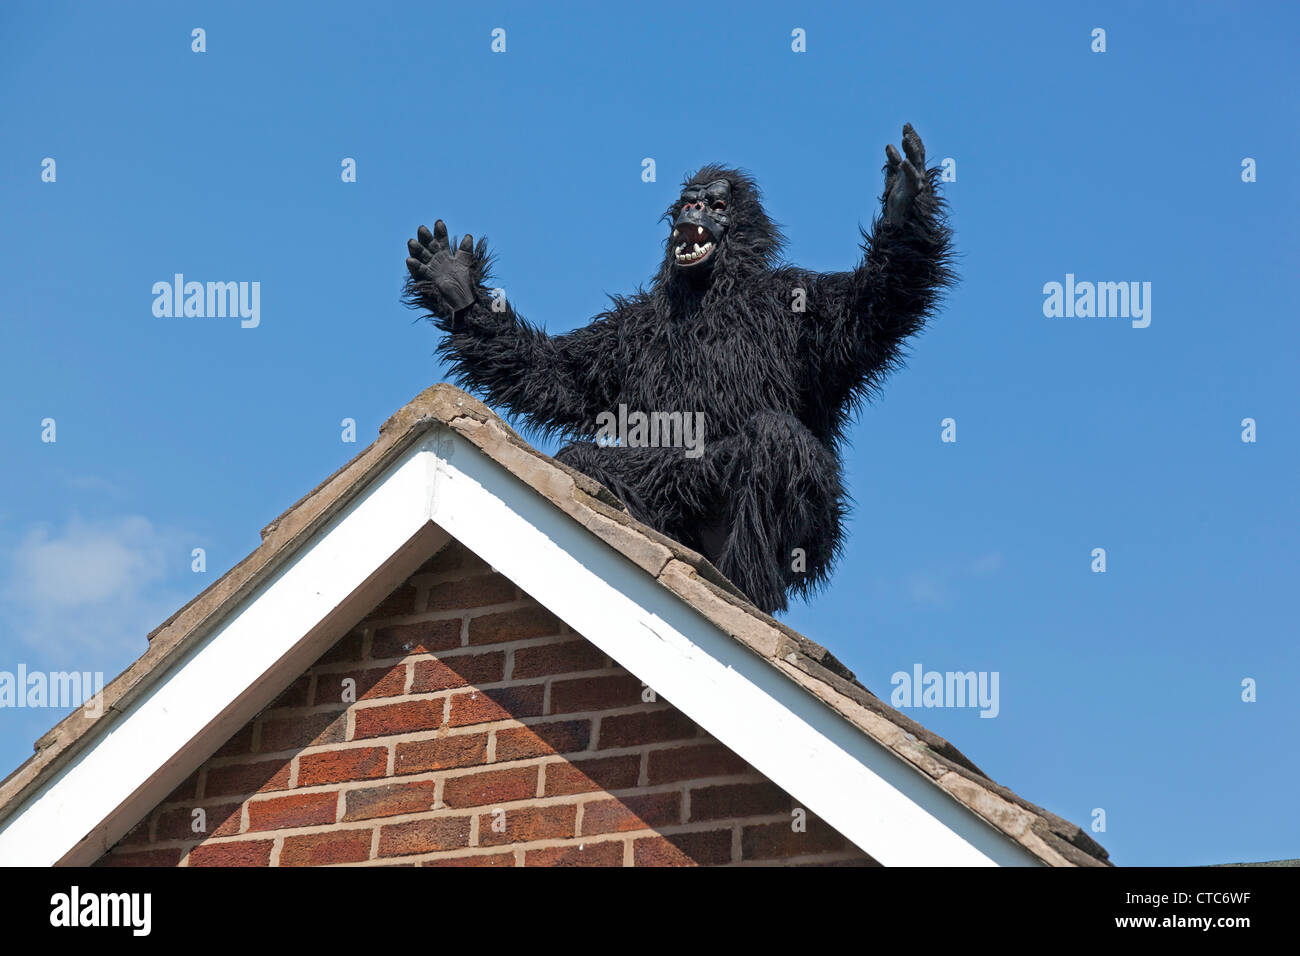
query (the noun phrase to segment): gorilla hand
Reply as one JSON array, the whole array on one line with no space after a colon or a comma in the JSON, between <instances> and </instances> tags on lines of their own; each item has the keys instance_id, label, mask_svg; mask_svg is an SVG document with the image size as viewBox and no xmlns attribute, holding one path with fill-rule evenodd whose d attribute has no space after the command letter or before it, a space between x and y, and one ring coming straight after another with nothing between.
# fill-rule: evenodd
<instances>
[{"instance_id":1,"label":"gorilla hand","mask_svg":"<svg viewBox=\"0 0 1300 956\"><path fill-rule=\"evenodd\" d=\"M886 221L895 224L902 223L914 209L916 197L929 190L926 172L924 147L920 138L909 123L903 127L902 145L906 158L901 157L897 149L890 143L886 148L887 160L885 189L883 200Z\"/></svg>"},{"instance_id":2,"label":"gorilla hand","mask_svg":"<svg viewBox=\"0 0 1300 956\"><path fill-rule=\"evenodd\" d=\"M475 289L481 269L476 268L479 264L472 236L467 234L461 242L458 249L452 252L448 238L447 228L442 220L437 220L432 235L423 224L418 228L417 239L407 241L410 255L405 261L411 277L410 283L426 308L436 317L448 319L475 301Z\"/></svg>"}]
</instances>

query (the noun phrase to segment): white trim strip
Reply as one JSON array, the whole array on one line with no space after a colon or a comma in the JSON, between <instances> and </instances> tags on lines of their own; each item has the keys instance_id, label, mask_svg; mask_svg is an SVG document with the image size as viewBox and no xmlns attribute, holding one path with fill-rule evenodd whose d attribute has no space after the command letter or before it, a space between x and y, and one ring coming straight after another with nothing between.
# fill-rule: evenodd
<instances>
[{"instance_id":1,"label":"white trim strip","mask_svg":"<svg viewBox=\"0 0 1300 956\"><path fill-rule=\"evenodd\" d=\"M1042 865L1026 850L964 807L930 780L732 638L458 435L446 463L433 517L437 523L538 601L848 838L884 865Z\"/></svg>"},{"instance_id":2,"label":"white trim strip","mask_svg":"<svg viewBox=\"0 0 1300 956\"><path fill-rule=\"evenodd\" d=\"M316 657L293 653L307 637L428 523L425 492L429 484L421 454L406 454L268 580L243 606L117 717L106 716L96 738L0 826L0 864L46 866L60 862L86 864L95 860L132 825L178 785L232 733L270 701ZM232 719L228 708L251 688L261 691ZM177 761L199 737L210 741L208 751ZM216 724L225 729L222 737L206 732ZM106 830L102 824L111 818L124 821ZM315 655L331 646L316 640ZM285 664L298 669L285 674Z\"/></svg>"}]
</instances>

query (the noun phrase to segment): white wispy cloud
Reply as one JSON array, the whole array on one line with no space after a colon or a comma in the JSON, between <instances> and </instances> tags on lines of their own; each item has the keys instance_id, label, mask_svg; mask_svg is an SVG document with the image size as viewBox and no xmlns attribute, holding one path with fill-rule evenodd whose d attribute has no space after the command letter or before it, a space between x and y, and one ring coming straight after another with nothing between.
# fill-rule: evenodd
<instances>
[{"instance_id":1,"label":"white wispy cloud","mask_svg":"<svg viewBox=\"0 0 1300 956\"><path fill-rule=\"evenodd\" d=\"M1001 552L988 552L966 562L949 564L939 568L924 569L913 572L906 577L905 584L906 592L914 603L932 608L946 608L952 605L963 585L972 579L987 578L996 574L1002 569L1003 561Z\"/></svg>"},{"instance_id":2,"label":"white wispy cloud","mask_svg":"<svg viewBox=\"0 0 1300 956\"><path fill-rule=\"evenodd\" d=\"M120 498L124 495L122 488L113 482L100 476L91 474L64 475L63 480L66 486L74 491L96 493L112 498Z\"/></svg>"},{"instance_id":3,"label":"white wispy cloud","mask_svg":"<svg viewBox=\"0 0 1300 956\"><path fill-rule=\"evenodd\" d=\"M947 607L952 601L952 592L947 575L941 572L919 571L910 574L907 579L907 593L914 603L932 607Z\"/></svg>"},{"instance_id":4,"label":"white wispy cloud","mask_svg":"<svg viewBox=\"0 0 1300 956\"><path fill-rule=\"evenodd\" d=\"M1001 552L991 552L980 556L970 563L968 570L971 575L982 577L994 574L1002 569L1003 561Z\"/></svg>"},{"instance_id":5,"label":"white wispy cloud","mask_svg":"<svg viewBox=\"0 0 1300 956\"><path fill-rule=\"evenodd\" d=\"M28 528L0 557L0 629L5 643L39 651L41 660L64 660L71 666L90 666L92 662L117 665L144 652L146 634L182 604L185 596L167 580L186 565L188 552L181 534L158 528L146 517L131 515L92 521L73 516L60 529L43 524ZM19 654L19 648L10 646L9 655Z\"/></svg>"}]
</instances>

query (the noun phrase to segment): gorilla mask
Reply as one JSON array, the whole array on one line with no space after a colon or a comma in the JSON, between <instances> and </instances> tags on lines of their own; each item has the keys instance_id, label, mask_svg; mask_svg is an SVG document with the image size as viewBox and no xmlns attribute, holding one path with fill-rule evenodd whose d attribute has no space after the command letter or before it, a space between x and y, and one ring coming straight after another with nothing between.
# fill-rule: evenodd
<instances>
[{"instance_id":1,"label":"gorilla mask","mask_svg":"<svg viewBox=\"0 0 1300 956\"><path fill-rule=\"evenodd\" d=\"M679 269L694 272L706 271L713 255L728 229L731 186L727 179L719 179L708 183L688 185L681 194L681 208L675 219L670 243L676 265Z\"/></svg>"}]
</instances>

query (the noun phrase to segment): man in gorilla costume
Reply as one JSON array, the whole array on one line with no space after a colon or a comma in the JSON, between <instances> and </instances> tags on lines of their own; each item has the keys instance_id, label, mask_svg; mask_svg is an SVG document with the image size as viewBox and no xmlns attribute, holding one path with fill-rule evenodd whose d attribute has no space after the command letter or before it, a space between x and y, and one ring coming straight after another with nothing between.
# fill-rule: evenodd
<instances>
[{"instance_id":1,"label":"man in gorilla costume","mask_svg":"<svg viewBox=\"0 0 1300 956\"><path fill-rule=\"evenodd\" d=\"M909 124L902 132L903 155L888 145L882 210L863 237L861 262L852 272L820 274L787 265L780 257L784 237L763 210L755 183L740 171L710 164L690 178L664 218L672 224L662 265L649 289L613 298L611 308L584 327L553 337L526 322L486 287L491 261L485 241L466 236L455 249L441 220L409 242L406 304L423 309L446 334L437 351L448 358L459 383L519 415L528 425L572 440L555 458L597 480L619 497L636 518L702 553L764 612L784 611L788 593L805 595L825 582L840 551L848 502L841 483L840 446L852 415L900 362L902 343L932 315L944 290L952 281L950 237L938 188L939 167L927 169L922 142ZM703 455L687 456L683 448L596 444L599 415L618 412L620 404L630 411L704 413ZM836 205L843 194L834 182L809 180L805 201Z\"/></svg>"}]
</instances>

